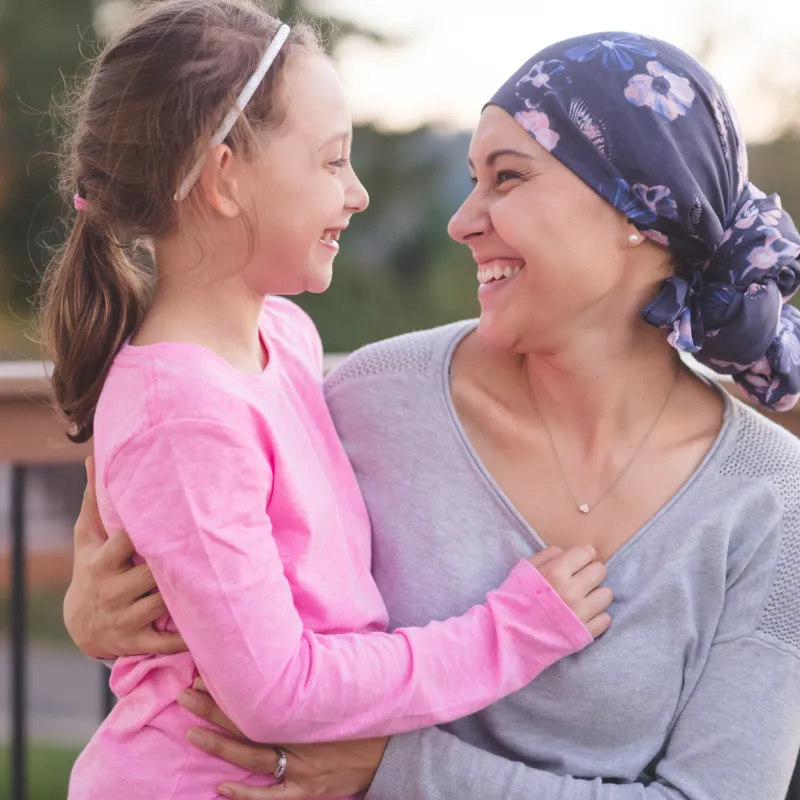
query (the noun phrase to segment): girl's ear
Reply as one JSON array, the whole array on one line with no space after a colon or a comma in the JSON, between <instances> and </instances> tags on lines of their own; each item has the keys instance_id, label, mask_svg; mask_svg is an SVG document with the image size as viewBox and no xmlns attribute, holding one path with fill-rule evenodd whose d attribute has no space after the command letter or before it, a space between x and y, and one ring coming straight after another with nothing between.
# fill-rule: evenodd
<instances>
[{"instance_id":1,"label":"girl's ear","mask_svg":"<svg viewBox=\"0 0 800 800\"><path fill-rule=\"evenodd\" d=\"M235 218L241 211L240 205L236 200L236 195L239 187L234 168L235 158L232 151L228 145L220 144L213 149L207 158L199 179L206 197L212 208L223 216L229 218Z\"/></svg>"}]
</instances>

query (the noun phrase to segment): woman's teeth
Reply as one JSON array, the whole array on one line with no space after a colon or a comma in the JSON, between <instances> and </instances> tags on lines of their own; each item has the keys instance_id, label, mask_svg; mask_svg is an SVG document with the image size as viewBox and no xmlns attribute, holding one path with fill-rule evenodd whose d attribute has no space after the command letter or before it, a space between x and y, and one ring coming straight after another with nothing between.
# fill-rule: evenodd
<instances>
[{"instance_id":1,"label":"woman's teeth","mask_svg":"<svg viewBox=\"0 0 800 800\"><path fill-rule=\"evenodd\" d=\"M477 275L478 280L481 285L484 285L494 281L510 278L518 274L522 269L524 265L517 262L499 261L495 261L490 263L480 266Z\"/></svg>"}]
</instances>

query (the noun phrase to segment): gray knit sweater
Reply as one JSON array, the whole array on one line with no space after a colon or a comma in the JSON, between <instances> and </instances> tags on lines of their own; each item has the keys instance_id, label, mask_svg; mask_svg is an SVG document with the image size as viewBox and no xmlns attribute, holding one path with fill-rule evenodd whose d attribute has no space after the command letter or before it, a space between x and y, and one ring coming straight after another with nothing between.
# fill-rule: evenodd
<instances>
[{"instance_id":1,"label":"gray knit sweater","mask_svg":"<svg viewBox=\"0 0 800 800\"><path fill-rule=\"evenodd\" d=\"M550 667L527 688L480 713L449 725L393 738L367 799L385 800L783 800L800 744L800 441L738 402L728 399L723 430L705 460L681 491L608 562L608 582L615 591L612 628L589 648ZM336 425L359 478L374 527L374 572L394 626L416 626L462 613L500 583L519 559L542 547L542 541L518 514L479 461L456 417L449 390L449 365L454 347L475 324L464 322L371 345L354 354L327 378L326 393Z\"/></svg>"}]
</instances>

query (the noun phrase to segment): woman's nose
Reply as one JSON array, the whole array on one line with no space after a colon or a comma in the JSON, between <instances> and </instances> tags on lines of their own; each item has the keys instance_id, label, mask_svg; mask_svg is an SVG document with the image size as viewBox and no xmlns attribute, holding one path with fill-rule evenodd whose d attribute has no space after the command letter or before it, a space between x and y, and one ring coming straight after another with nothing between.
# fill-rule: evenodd
<instances>
[{"instance_id":1,"label":"woman's nose","mask_svg":"<svg viewBox=\"0 0 800 800\"><path fill-rule=\"evenodd\" d=\"M473 192L464 202L450 220L447 230L451 238L460 243L466 244L477 236L485 234L488 229L488 216Z\"/></svg>"}]
</instances>

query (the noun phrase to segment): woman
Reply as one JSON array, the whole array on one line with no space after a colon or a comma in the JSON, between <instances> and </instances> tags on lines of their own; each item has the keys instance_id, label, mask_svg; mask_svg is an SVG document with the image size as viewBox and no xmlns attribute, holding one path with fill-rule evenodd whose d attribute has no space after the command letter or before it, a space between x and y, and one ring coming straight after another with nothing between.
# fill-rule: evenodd
<instances>
[{"instance_id":1,"label":"woman","mask_svg":"<svg viewBox=\"0 0 800 800\"><path fill-rule=\"evenodd\" d=\"M480 320L404 336L359 350L328 378L326 397L369 506L374 532L374 573L395 626L420 624L464 611L531 545L592 543L605 560L615 589L611 629L594 646L551 667L533 685L471 718L382 741L291 748L282 797L336 797L360 789L376 800L419 798L590 800L783 800L800 743L800 446L796 439L682 367L677 348L733 378L765 408L788 409L800 394L800 313L784 303L800 285L800 236L776 196L766 197L747 181L746 153L728 101L716 82L689 56L665 43L629 34L601 34L558 43L535 56L504 84L484 110L469 152L475 189L451 222L450 235L470 247L478 265ZM126 553L80 545L66 615L75 639L92 655L126 654L141 626L129 621L145 608L129 602L149 587L146 576L117 575ZM275 751L205 733L204 748L266 771L275 769ZM224 722L208 697L194 692L186 702L206 718ZM271 797L233 788L228 797ZM91 599L117 594L118 604ZM480 532L499 531L491 543Z\"/></svg>"}]
</instances>

